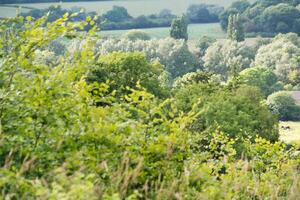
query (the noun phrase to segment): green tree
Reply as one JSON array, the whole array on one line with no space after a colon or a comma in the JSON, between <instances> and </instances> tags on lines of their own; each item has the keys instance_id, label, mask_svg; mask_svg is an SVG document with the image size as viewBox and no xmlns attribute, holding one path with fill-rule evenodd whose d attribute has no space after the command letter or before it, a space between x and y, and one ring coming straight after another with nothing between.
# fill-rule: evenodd
<instances>
[{"instance_id":1,"label":"green tree","mask_svg":"<svg viewBox=\"0 0 300 200\"><path fill-rule=\"evenodd\" d=\"M197 132L206 132L208 135L218 128L231 138L241 138L254 137L258 135L269 140L276 141L278 138L278 130L276 126L278 122L276 117L270 112L267 105L262 103L263 97L258 88L250 86L242 86L230 91L227 90L220 85L213 83L206 84L202 82L188 85L179 89L174 95L175 101L175 105L181 110L187 112L191 110L198 113L197 117L190 127L191 130Z\"/></svg>"},{"instance_id":2,"label":"green tree","mask_svg":"<svg viewBox=\"0 0 300 200\"><path fill-rule=\"evenodd\" d=\"M185 15L180 16L182 17L178 17L172 21L170 33L170 36L175 39L181 39L188 40L188 24L187 19Z\"/></svg>"},{"instance_id":3,"label":"green tree","mask_svg":"<svg viewBox=\"0 0 300 200\"><path fill-rule=\"evenodd\" d=\"M132 16L130 16L126 8L119 6L113 6L113 9L107 12L103 15L104 18L112 22L122 22L132 19Z\"/></svg>"},{"instance_id":4,"label":"green tree","mask_svg":"<svg viewBox=\"0 0 300 200\"><path fill-rule=\"evenodd\" d=\"M240 14L235 14L237 15L230 15L228 19L227 37L228 39L240 42L245 40L245 36L244 29L241 19Z\"/></svg>"},{"instance_id":5,"label":"green tree","mask_svg":"<svg viewBox=\"0 0 300 200\"><path fill-rule=\"evenodd\" d=\"M280 120L287 121L292 120L299 120L300 118L300 107L296 104L295 99L291 96L291 92L283 91L278 92L274 93L268 97L267 102L268 105L271 110L274 114L278 115Z\"/></svg>"},{"instance_id":6,"label":"green tree","mask_svg":"<svg viewBox=\"0 0 300 200\"><path fill-rule=\"evenodd\" d=\"M221 76L222 81L229 79L227 78L234 77L238 73L244 69L249 68L254 58L255 54L254 50L250 47L236 41L228 40L224 42L216 42L211 45L207 50L205 56L203 57L204 65L204 69L210 72Z\"/></svg>"},{"instance_id":7,"label":"green tree","mask_svg":"<svg viewBox=\"0 0 300 200\"><path fill-rule=\"evenodd\" d=\"M162 73L163 69L159 63L155 62L152 63L148 62L143 53L135 52L129 53L119 52L115 52L104 56L102 56L93 68L90 69L87 79L88 83L98 82L99 83L111 82L110 87L113 90L115 90L121 93L128 93L127 87L132 88L136 88L137 83L139 82L141 86L146 88L149 91L156 95L161 95L163 91L158 78L161 73Z\"/></svg>"},{"instance_id":8,"label":"green tree","mask_svg":"<svg viewBox=\"0 0 300 200\"><path fill-rule=\"evenodd\" d=\"M273 93L273 92L278 91L283 89L283 87L279 82L278 84L278 79L275 73L270 69L258 67L254 67L243 70L239 75L239 81L243 84L249 85L251 86L255 86L261 89L262 92L265 96L266 97Z\"/></svg>"},{"instance_id":9,"label":"green tree","mask_svg":"<svg viewBox=\"0 0 300 200\"><path fill-rule=\"evenodd\" d=\"M200 54L200 56L204 56L206 52L206 51L211 45L217 41L216 39L211 37L206 36L202 36L204 37L201 37L197 44L197 48L199 48Z\"/></svg>"}]
</instances>

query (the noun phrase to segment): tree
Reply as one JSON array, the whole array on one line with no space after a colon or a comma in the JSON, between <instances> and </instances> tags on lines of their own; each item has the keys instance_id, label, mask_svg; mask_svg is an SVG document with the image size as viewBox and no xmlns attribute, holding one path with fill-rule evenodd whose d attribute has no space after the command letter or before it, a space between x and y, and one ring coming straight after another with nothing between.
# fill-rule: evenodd
<instances>
[{"instance_id":1,"label":"tree","mask_svg":"<svg viewBox=\"0 0 300 200\"><path fill-rule=\"evenodd\" d=\"M227 37L227 38L231 40L240 42L245 40L245 35L244 30L241 19L239 14L235 15L230 15L228 20Z\"/></svg>"},{"instance_id":2,"label":"tree","mask_svg":"<svg viewBox=\"0 0 300 200\"><path fill-rule=\"evenodd\" d=\"M170 36L175 39L184 39L186 42L188 39L188 23L185 15L180 16L182 17L178 17L172 21L170 33Z\"/></svg>"},{"instance_id":3,"label":"tree","mask_svg":"<svg viewBox=\"0 0 300 200\"><path fill-rule=\"evenodd\" d=\"M280 120L287 121L292 120L292 121L300 119L300 108L296 103L294 98L292 97L290 92L282 91L274 93L268 97L267 102L268 105L271 111L278 116Z\"/></svg>"},{"instance_id":4,"label":"tree","mask_svg":"<svg viewBox=\"0 0 300 200\"><path fill-rule=\"evenodd\" d=\"M235 76L233 75L249 67L250 67L252 60L254 59L255 53L253 49L241 43L234 41L228 40L224 42L216 42L208 48L205 55L203 59L204 63L204 69L209 72L220 75L223 81L227 80L230 77Z\"/></svg>"},{"instance_id":5,"label":"tree","mask_svg":"<svg viewBox=\"0 0 300 200\"><path fill-rule=\"evenodd\" d=\"M241 138L256 137L256 134L271 141L276 141L278 138L277 118L270 112L266 104L262 104L263 97L258 88L250 86L241 86L235 90L229 91L224 88L220 85L213 83L198 82L200 83L189 84L177 90L174 96L175 101L174 104L181 110L187 112L191 110L195 112L199 113L194 123L190 125L190 129L196 133L205 132L207 136L215 130L219 129L231 138Z\"/></svg>"},{"instance_id":6,"label":"tree","mask_svg":"<svg viewBox=\"0 0 300 200\"><path fill-rule=\"evenodd\" d=\"M274 5L269 7L264 10L260 17L260 22L265 26L263 27L265 32L286 33L292 31L294 22L298 19L300 18L300 11L293 6L285 3L281 3L281 4Z\"/></svg>"},{"instance_id":7,"label":"tree","mask_svg":"<svg viewBox=\"0 0 300 200\"><path fill-rule=\"evenodd\" d=\"M102 56L94 67L90 69L89 73L87 77L87 82L91 83L95 82L102 83L109 81L111 82L111 89L117 91L121 93L126 93L128 92L126 87L135 88L138 82L139 82L141 86L145 88L150 92L156 95L161 95L162 88L160 87L160 83L158 78L160 73L162 73L163 69L161 65L157 63L150 63L146 60L145 56L141 53L135 52L131 53L115 52L104 56Z\"/></svg>"},{"instance_id":8,"label":"tree","mask_svg":"<svg viewBox=\"0 0 300 200\"><path fill-rule=\"evenodd\" d=\"M204 56L207 50L213 43L217 41L215 38L213 38L206 36L202 36L204 37L201 37L197 44L197 48L199 48L200 54L200 56Z\"/></svg>"},{"instance_id":9,"label":"tree","mask_svg":"<svg viewBox=\"0 0 300 200\"><path fill-rule=\"evenodd\" d=\"M232 15L241 14L245 12L251 5L247 0L238 0L234 2L233 2L225 11L221 13L219 19L220 17L220 23L223 30L226 31L228 27L229 17Z\"/></svg>"},{"instance_id":10,"label":"tree","mask_svg":"<svg viewBox=\"0 0 300 200\"><path fill-rule=\"evenodd\" d=\"M203 69L197 58L189 49L185 41L181 40L177 40L172 38L166 38L164 39L154 39L145 41L141 40L134 41L130 41L127 39L104 39L98 40L96 46L95 51L101 55L105 55L117 51L131 52L140 51L144 53L146 57L149 61L154 60L158 60L165 68L171 80L175 79L176 77L181 76L189 72L197 71ZM84 41L73 41L73 43L69 46L69 50L71 53L80 51L80 50L84 44Z\"/></svg>"},{"instance_id":11,"label":"tree","mask_svg":"<svg viewBox=\"0 0 300 200\"><path fill-rule=\"evenodd\" d=\"M173 85L174 88L179 88L184 87L188 85L191 85L197 83L209 83L211 80L212 74L200 71L196 71L198 72L191 72L184 75L183 76L176 79Z\"/></svg>"},{"instance_id":12,"label":"tree","mask_svg":"<svg viewBox=\"0 0 300 200\"><path fill-rule=\"evenodd\" d=\"M300 62L299 58L300 54L300 45L297 34L291 33L287 34L280 34L273 39L271 43L260 47L256 55L254 65L272 69L278 77L280 81L284 82L286 84L291 83L295 85L299 83L295 75L300 71Z\"/></svg>"},{"instance_id":13,"label":"tree","mask_svg":"<svg viewBox=\"0 0 300 200\"><path fill-rule=\"evenodd\" d=\"M103 15L103 19L104 18L112 22L123 22L129 20L133 19L132 18L132 16L130 16L126 8L119 6L113 6L113 9L107 12Z\"/></svg>"},{"instance_id":14,"label":"tree","mask_svg":"<svg viewBox=\"0 0 300 200\"><path fill-rule=\"evenodd\" d=\"M243 70L239 75L239 81L243 84L259 87L265 97L269 96L271 94L276 91L282 90L283 86L279 83L278 84L278 79L275 73L270 69L258 67L254 67Z\"/></svg>"},{"instance_id":15,"label":"tree","mask_svg":"<svg viewBox=\"0 0 300 200\"><path fill-rule=\"evenodd\" d=\"M219 21L218 14L222 12L223 10L223 8L214 5L200 4L198 5L190 5L187 10L187 16L188 20L192 23L210 23L217 22Z\"/></svg>"}]
</instances>

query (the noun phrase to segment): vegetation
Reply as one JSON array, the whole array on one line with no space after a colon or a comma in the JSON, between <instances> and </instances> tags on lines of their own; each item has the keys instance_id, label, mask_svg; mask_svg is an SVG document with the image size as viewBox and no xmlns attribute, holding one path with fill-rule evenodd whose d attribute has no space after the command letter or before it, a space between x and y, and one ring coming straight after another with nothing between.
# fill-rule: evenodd
<instances>
[{"instance_id":1,"label":"vegetation","mask_svg":"<svg viewBox=\"0 0 300 200\"><path fill-rule=\"evenodd\" d=\"M239 14L235 15L230 15L228 21L229 21L228 24L227 32L228 36L226 37L231 40L240 42L245 40L245 36L243 27L240 16Z\"/></svg>"},{"instance_id":2,"label":"vegetation","mask_svg":"<svg viewBox=\"0 0 300 200\"><path fill-rule=\"evenodd\" d=\"M260 89L264 95L266 97L273 93L277 91L283 90L283 86L282 83L278 82L278 79L276 75L271 69L258 67L251 67L253 68L248 68L244 70L240 73L239 80L242 83L248 85L254 86L260 88Z\"/></svg>"},{"instance_id":3,"label":"vegetation","mask_svg":"<svg viewBox=\"0 0 300 200\"><path fill-rule=\"evenodd\" d=\"M223 29L226 30L228 25L228 20L231 15L239 14L244 25L245 31L248 33L255 33L262 34L268 36L276 35L278 33L283 33L294 32L298 34L300 33L299 25L300 19L300 11L298 7L300 1L296 0L295 1L275 0L257 0L255 3L251 4L246 0L240 0L235 2L221 14L220 19L221 24Z\"/></svg>"},{"instance_id":4,"label":"vegetation","mask_svg":"<svg viewBox=\"0 0 300 200\"><path fill-rule=\"evenodd\" d=\"M189 24L188 28L188 32L189 40L194 42L195 41L199 40L199 38L210 35L210 37L218 39L226 38L226 35L222 30L219 24L217 23L213 23L211 24ZM154 28L138 29L148 34L151 38L162 39L169 37L170 33L170 28L168 27L164 27L160 28ZM101 30L100 35L104 37L110 37L119 38L123 37L127 34L128 30L112 30L110 31L102 31Z\"/></svg>"},{"instance_id":5,"label":"vegetation","mask_svg":"<svg viewBox=\"0 0 300 200\"><path fill-rule=\"evenodd\" d=\"M141 40L150 40L151 38L146 32L139 30L130 30L132 31L128 31L125 36L125 38L126 38L132 41Z\"/></svg>"},{"instance_id":6,"label":"vegetation","mask_svg":"<svg viewBox=\"0 0 300 200\"><path fill-rule=\"evenodd\" d=\"M279 115L279 118L284 121L295 121L300 120L300 106L297 105L295 101L292 97L290 93L291 92L281 91L273 94L268 97L267 102L270 108L275 114Z\"/></svg>"},{"instance_id":7,"label":"vegetation","mask_svg":"<svg viewBox=\"0 0 300 200\"><path fill-rule=\"evenodd\" d=\"M200 62L194 54L189 50L188 46L184 40L177 40L170 38L164 39L159 39L144 41L143 40L131 41L127 39L106 39L98 40L96 44L95 51L100 55L105 55L117 51L131 52L140 51L144 53L149 61L157 60L164 65L165 73L161 73L165 76L171 78L170 82L177 77L181 76L189 72L195 71L201 68ZM70 52L75 52L80 51L81 46L83 46L85 42L83 41L75 41L69 46Z\"/></svg>"},{"instance_id":8,"label":"vegetation","mask_svg":"<svg viewBox=\"0 0 300 200\"><path fill-rule=\"evenodd\" d=\"M242 43L238 43L237 41L231 41L229 40L225 42L217 42L213 44L208 48L204 57L203 56L204 66L205 70L213 73L220 76L220 79L224 81L245 69L249 68L255 56L255 52L252 48L247 46Z\"/></svg>"},{"instance_id":9,"label":"vegetation","mask_svg":"<svg viewBox=\"0 0 300 200\"><path fill-rule=\"evenodd\" d=\"M177 18L173 20L171 25L170 36L175 39L184 39L185 41L188 40L188 24L186 18L186 16L182 15L182 16Z\"/></svg>"},{"instance_id":10,"label":"vegetation","mask_svg":"<svg viewBox=\"0 0 300 200\"><path fill-rule=\"evenodd\" d=\"M212 23L219 22L219 13L223 12L224 8L216 5L198 4L193 4L189 6L187 10L187 16L188 20L192 23Z\"/></svg>"},{"instance_id":11,"label":"vegetation","mask_svg":"<svg viewBox=\"0 0 300 200\"><path fill-rule=\"evenodd\" d=\"M50 6L49 8L41 9L33 9L26 13L23 13L23 16L29 15L35 18L39 18L51 12L51 16L50 21L53 21L61 17L66 12L72 13L77 12L81 10L81 14L77 18L73 18L73 20L79 20L85 19L81 16L89 16L93 18L98 18L94 21L104 30L111 30L134 29L141 28L164 27L169 27L174 19L176 18L176 15L172 14L170 10L165 9L161 10L158 14L144 15L133 17L130 15L125 7L117 6L114 5L112 9L101 15L99 15L95 12L86 12L82 9L76 7L69 9L63 9L60 4L59 6ZM187 9L187 23L213 23L218 22L218 13L222 12L224 8L212 5L201 4L197 5L193 5Z\"/></svg>"},{"instance_id":12,"label":"vegetation","mask_svg":"<svg viewBox=\"0 0 300 200\"><path fill-rule=\"evenodd\" d=\"M253 46L235 40L215 41L207 37L201 39L197 48L189 48L187 38L185 20L181 18L175 21L171 32L175 38L154 39L144 38L144 33L134 31L126 37L115 39L98 36L97 16L84 15L80 12L64 13L60 19L50 14L36 19L30 16L5 19L0 19L0 198L7 199L197 199L298 199L300 192L300 164L299 145L280 141L279 120L300 120L300 106L291 92L299 86L300 82L297 78L299 57L299 37L295 34L281 34L270 40L261 40ZM131 21L130 15L123 8L117 8L124 17ZM109 13L110 20L121 20L116 13ZM235 4L241 10L245 2Z\"/></svg>"},{"instance_id":13,"label":"vegetation","mask_svg":"<svg viewBox=\"0 0 300 200\"><path fill-rule=\"evenodd\" d=\"M298 146L299 146L300 136L300 131L299 133L300 127L300 122L299 122L285 121L287 122L282 122L280 123L280 127L283 127L280 130L281 140L286 142L290 144L294 144ZM289 127L289 129L284 129L284 127Z\"/></svg>"}]
</instances>

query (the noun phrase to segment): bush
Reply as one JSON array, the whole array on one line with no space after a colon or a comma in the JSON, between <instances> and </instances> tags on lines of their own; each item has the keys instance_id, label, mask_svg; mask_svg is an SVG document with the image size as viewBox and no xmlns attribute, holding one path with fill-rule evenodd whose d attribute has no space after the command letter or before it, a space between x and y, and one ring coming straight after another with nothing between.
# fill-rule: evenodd
<instances>
[{"instance_id":1,"label":"bush","mask_svg":"<svg viewBox=\"0 0 300 200\"><path fill-rule=\"evenodd\" d=\"M130 31L125 34L125 38L126 38L131 41L142 40L149 40L151 39L150 34L149 36L146 32L139 30L132 30Z\"/></svg>"}]
</instances>

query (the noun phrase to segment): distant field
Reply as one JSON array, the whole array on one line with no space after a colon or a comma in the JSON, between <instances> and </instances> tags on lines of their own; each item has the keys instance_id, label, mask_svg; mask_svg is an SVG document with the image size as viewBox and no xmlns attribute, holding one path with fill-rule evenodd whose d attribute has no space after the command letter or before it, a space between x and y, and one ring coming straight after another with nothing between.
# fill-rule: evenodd
<instances>
[{"instance_id":1,"label":"distant field","mask_svg":"<svg viewBox=\"0 0 300 200\"><path fill-rule=\"evenodd\" d=\"M19 12L26 12L30 9L23 8L19 9L20 8L13 7L1 6L0 4L0 17L4 17L2 18L9 17L15 17L18 11Z\"/></svg>"},{"instance_id":2,"label":"distant field","mask_svg":"<svg viewBox=\"0 0 300 200\"><path fill-rule=\"evenodd\" d=\"M145 15L157 13L163 9L167 9L171 10L175 14L180 14L184 13L190 4L198 4L203 3L210 4L214 4L226 7L236 0L114 0L116 1L84 2L79 2L57 3L50 3L22 4L18 4L20 5L32 7L37 8L46 8L52 5L60 5L65 8L79 7L83 7L88 11L95 11L100 14L105 12L111 9L115 5L126 7L132 16ZM0 17L5 11L2 9L0 9ZM252 2L256 0L250 0Z\"/></svg>"},{"instance_id":3,"label":"distant field","mask_svg":"<svg viewBox=\"0 0 300 200\"><path fill-rule=\"evenodd\" d=\"M190 24L188 30L190 40L194 40L198 39L203 36L208 36L213 37L218 39L225 38L225 34L222 30L219 23L212 23L208 24ZM169 32L170 28L166 27L167 28L158 28L140 29L142 30L149 34L152 38L164 38L169 36ZM128 30L117 30L113 31L103 31L99 33L103 36L116 37L120 37L125 34Z\"/></svg>"},{"instance_id":4,"label":"distant field","mask_svg":"<svg viewBox=\"0 0 300 200\"><path fill-rule=\"evenodd\" d=\"M300 122L281 122L280 125L280 139L285 142L289 143L300 142ZM290 128L290 130L287 130L281 129L281 126L289 126Z\"/></svg>"}]
</instances>

